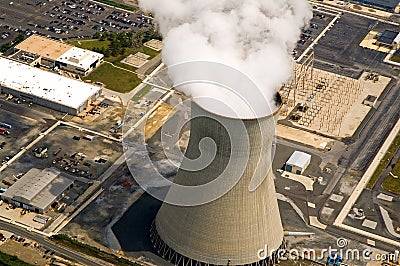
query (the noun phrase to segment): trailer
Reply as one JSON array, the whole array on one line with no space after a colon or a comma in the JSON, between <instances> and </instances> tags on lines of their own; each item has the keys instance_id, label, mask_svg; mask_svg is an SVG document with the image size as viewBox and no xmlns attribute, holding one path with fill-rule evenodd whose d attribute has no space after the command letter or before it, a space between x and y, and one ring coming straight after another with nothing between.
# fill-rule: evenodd
<instances>
[{"instance_id":1,"label":"trailer","mask_svg":"<svg viewBox=\"0 0 400 266\"><path fill-rule=\"evenodd\" d=\"M12 126L6 123L2 122L0 122L0 127L7 128L8 129L12 129Z\"/></svg>"}]
</instances>

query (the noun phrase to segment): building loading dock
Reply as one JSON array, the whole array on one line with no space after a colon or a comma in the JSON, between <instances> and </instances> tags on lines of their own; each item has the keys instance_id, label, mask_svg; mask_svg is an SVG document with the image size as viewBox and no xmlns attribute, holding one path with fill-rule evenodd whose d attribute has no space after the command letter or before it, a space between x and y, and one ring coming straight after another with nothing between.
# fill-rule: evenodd
<instances>
[{"instance_id":1,"label":"building loading dock","mask_svg":"<svg viewBox=\"0 0 400 266\"><path fill-rule=\"evenodd\" d=\"M289 172L301 175L306 169L309 165L311 161L311 155L303 152L297 151L295 151L288 160L285 165L285 170Z\"/></svg>"},{"instance_id":2,"label":"building loading dock","mask_svg":"<svg viewBox=\"0 0 400 266\"><path fill-rule=\"evenodd\" d=\"M42 170L34 168L30 170L2 194L2 198L4 202L12 204L19 207L40 213L44 213L52 204L63 197L64 192L70 189L73 185L74 181L70 179L54 168L50 168Z\"/></svg>"}]
</instances>

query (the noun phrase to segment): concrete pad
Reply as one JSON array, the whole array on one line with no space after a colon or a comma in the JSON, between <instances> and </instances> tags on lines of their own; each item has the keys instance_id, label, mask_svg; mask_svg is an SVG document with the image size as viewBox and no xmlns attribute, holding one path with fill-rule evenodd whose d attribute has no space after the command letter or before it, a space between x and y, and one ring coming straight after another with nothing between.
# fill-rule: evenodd
<instances>
[{"instance_id":1,"label":"concrete pad","mask_svg":"<svg viewBox=\"0 0 400 266\"><path fill-rule=\"evenodd\" d=\"M384 193L380 193L377 197L377 199L380 199L386 201L391 202L393 201L393 197L385 194Z\"/></svg>"},{"instance_id":2,"label":"concrete pad","mask_svg":"<svg viewBox=\"0 0 400 266\"><path fill-rule=\"evenodd\" d=\"M139 53L139 55L135 54L136 55L130 55L121 61L121 62L132 66L136 68L139 68L146 64L149 60L146 59L149 57L145 58L142 56L144 55L143 53Z\"/></svg>"},{"instance_id":3,"label":"concrete pad","mask_svg":"<svg viewBox=\"0 0 400 266\"><path fill-rule=\"evenodd\" d=\"M338 203L342 202L342 201L344 197L340 195L334 194L333 193L330 197L330 200L337 202L340 202Z\"/></svg>"},{"instance_id":4,"label":"concrete pad","mask_svg":"<svg viewBox=\"0 0 400 266\"><path fill-rule=\"evenodd\" d=\"M362 224L362 226L375 230L377 226L377 222L371 220L365 219Z\"/></svg>"},{"instance_id":5,"label":"concrete pad","mask_svg":"<svg viewBox=\"0 0 400 266\"><path fill-rule=\"evenodd\" d=\"M310 221L310 225L324 230L328 227L327 226L321 223L316 216L311 216L309 217Z\"/></svg>"},{"instance_id":6,"label":"concrete pad","mask_svg":"<svg viewBox=\"0 0 400 266\"><path fill-rule=\"evenodd\" d=\"M366 48L381 52L385 53L389 53L390 51L390 49L385 47L379 46L375 44L376 41L376 37L378 33L379 32L371 30L368 34L367 34L365 38L361 41L360 46Z\"/></svg>"},{"instance_id":7,"label":"concrete pad","mask_svg":"<svg viewBox=\"0 0 400 266\"><path fill-rule=\"evenodd\" d=\"M162 41L156 40L157 39L153 39L149 41L145 43L144 42L144 46L152 49L156 51L161 51L163 47L163 45Z\"/></svg>"},{"instance_id":8,"label":"concrete pad","mask_svg":"<svg viewBox=\"0 0 400 266\"><path fill-rule=\"evenodd\" d=\"M379 206L379 209L381 213L386 227L390 234L398 238L400 238L400 234L396 232L393 226L393 221L390 216L388 211L383 208L384 207Z\"/></svg>"},{"instance_id":9,"label":"concrete pad","mask_svg":"<svg viewBox=\"0 0 400 266\"><path fill-rule=\"evenodd\" d=\"M313 208L314 208L315 210L316 206L314 203L308 202L307 202L308 207Z\"/></svg>"},{"instance_id":10,"label":"concrete pad","mask_svg":"<svg viewBox=\"0 0 400 266\"><path fill-rule=\"evenodd\" d=\"M11 220L15 223L24 225L28 227L40 230L44 225L40 223L33 221L33 218L38 214L33 212L27 213L23 215L20 214L22 208L8 209L9 210L6 209L8 205L9 204L3 203L0 207L0 215L1 217L6 219L7 220Z\"/></svg>"},{"instance_id":11,"label":"concrete pad","mask_svg":"<svg viewBox=\"0 0 400 266\"><path fill-rule=\"evenodd\" d=\"M334 211L334 209L332 208L327 207L323 207L322 212L321 210L322 215L332 215Z\"/></svg>"},{"instance_id":12,"label":"concrete pad","mask_svg":"<svg viewBox=\"0 0 400 266\"><path fill-rule=\"evenodd\" d=\"M284 171L281 176L285 178L293 180L298 182L304 185L307 191L313 191L313 187L314 181L310 178L305 176L299 175Z\"/></svg>"},{"instance_id":13,"label":"concrete pad","mask_svg":"<svg viewBox=\"0 0 400 266\"><path fill-rule=\"evenodd\" d=\"M327 146L328 144L332 142L332 140L328 138L315 134L298 129L279 124L277 124L276 129L276 135L281 138L301 143L314 148L324 150Z\"/></svg>"}]
</instances>

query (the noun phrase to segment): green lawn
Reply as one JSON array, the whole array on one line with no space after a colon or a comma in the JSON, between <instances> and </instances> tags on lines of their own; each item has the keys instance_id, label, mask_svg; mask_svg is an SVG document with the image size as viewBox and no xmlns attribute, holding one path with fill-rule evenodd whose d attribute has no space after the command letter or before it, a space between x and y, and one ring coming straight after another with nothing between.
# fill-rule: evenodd
<instances>
[{"instance_id":1,"label":"green lawn","mask_svg":"<svg viewBox=\"0 0 400 266\"><path fill-rule=\"evenodd\" d=\"M152 86L148 85L147 85L143 88L137 93L133 96L132 101L135 102L137 101L147 94L152 88Z\"/></svg>"},{"instance_id":2,"label":"green lawn","mask_svg":"<svg viewBox=\"0 0 400 266\"><path fill-rule=\"evenodd\" d=\"M100 258L102 260L109 262L114 265L119 266L141 266L140 264L133 262L121 257L119 257L113 254L108 253L97 248L83 243L71 238L65 234L53 235L50 239L58 244L77 251L88 255L94 257ZM1 261L0 264L1 266Z\"/></svg>"},{"instance_id":3,"label":"green lawn","mask_svg":"<svg viewBox=\"0 0 400 266\"><path fill-rule=\"evenodd\" d=\"M382 183L382 188L390 192L400 195L400 180L399 178L395 178L390 175L385 179L385 180L383 184ZM398 161L392 171L392 173L395 177L396 176L400 177L400 161Z\"/></svg>"},{"instance_id":4,"label":"green lawn","mask_svg":"<svg viewBox=\"0 0 400 266\"><path fill-rule=\"evenodd\" d=\"M400 179L398 178L393 178L392 176L388 176L382 184L382 188L385 190L395 194L400 195ZM399 174L396 175L399 176Z\"/></svg>"},{"instance_id":5,"label":"green lawn","mask_svg":"<svg viewBox=\"0 0 400 266\"><path fill-rule=\"evenodd\" d=\"M107 4L113 6L130 11L134 12L138 10L137 9L136 7L130 6L123 4L119 3L109 0L94 0L97 2ZM137 1L134 2L137 4Z\"/></svg>"},{"instance_id":6,"label":"green lawn","mask_svg":"<svg viewBox=\"0 0 400 266\"><path fill-rule=\"evenodd\" d=\"M154 50L150 48L143 46L142 47L142 48L138 50L138 51L146 54L150 56L149 60L150 59L151 59L158 55L160 52Z\"/></svg>"},{"instance_id":7,"label":"green lawn","mask_svg":"<svg viewBox=\"0 0 400 266\"><path fill-rule=\"evenodd\" d=\"M393 55L390 60L394 62L400 63L400 55Z\"/></svg>"},{"instance_id":8,"label":"green lawn","mask_svg":"<svg viewBox=\"0 0 400 266\"><path fill-rule=\"evenodd\" d=\"M142 82L135 74L130 72L119 69L105 62L86 77L84 77L85 80L89 80L97 82L101 82L105 84L106 88L110 89L117 92L125 93L129 92Z\"/></svg>"},{"instance_id":9,"label":"green lawn","mask_svg":"<svg viewBox=\"0 0 400 266\"><path fill-rule=\"evenodd\" d=\"M85 49L91 50L94 48L100 48L98 49L104 48L108 48L110 41L108 40L100 41L96 39L79 39L77 40L69 40L68 43L74 46Z\"/></svg>"},{"instance_id":10,"label":"green lawn","mask_svg":"<svg viewBox=\"0 0 400 266\"><path fill-rule=\"evenodd\" d=\"M400 145L400 133L395 139L389 148L383 159L382 159L373 175L369 181L366 187L368 189L372 189L383 170L387 167L390 160L393 155L393 153L395 153L397 149Z\"/></svg>"},{"instance_id":11,"label":"green lawn","mask_svg":"<svg viewBox=\"0 0 400 266\"><path fill-rule=\"evenodd\" d=\"M3 266L30 266L33 264L29 264L21 260L19 260L17 256L13 256L2 252L0 250L0 265Z\"/></svg>"}]
</instances>

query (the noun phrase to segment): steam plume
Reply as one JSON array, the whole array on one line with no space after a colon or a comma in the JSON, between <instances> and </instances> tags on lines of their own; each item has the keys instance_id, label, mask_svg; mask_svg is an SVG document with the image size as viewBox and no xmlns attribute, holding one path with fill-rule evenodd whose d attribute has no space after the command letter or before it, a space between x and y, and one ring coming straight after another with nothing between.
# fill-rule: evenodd
<instances>
[{"instance_id":1,"label":"steam plume","mask_svg":"<svg viewBox=\"0 0 400 266\"><path fill-rule=\"evenodd\" d=\"M177 64L195 61L209 61L223 64L238 70L248 76L258 88L259 92L248 91L244 88L233 88L237 91L227 91L216 86L194 85L184 86L180 88L187 94L195 98L202 97L202 105L208 109L228 115L234 115L227 111L221 110L214 102L221 102L234 109L242 118L255 117L269 114L270 110L266 105L272 103L275 91L280 85L291 77L293 61L291 55L300 34L300 29L308 23L312 15L310 7L306 0L140 0L141 7L146 11L152 12L159 26L164 39L163 60L166 65L171 66ZM176 84L181 78L177 71L169 74ZM206 99L213 98L212 102Z\"/></svg>"}]
</instances>

